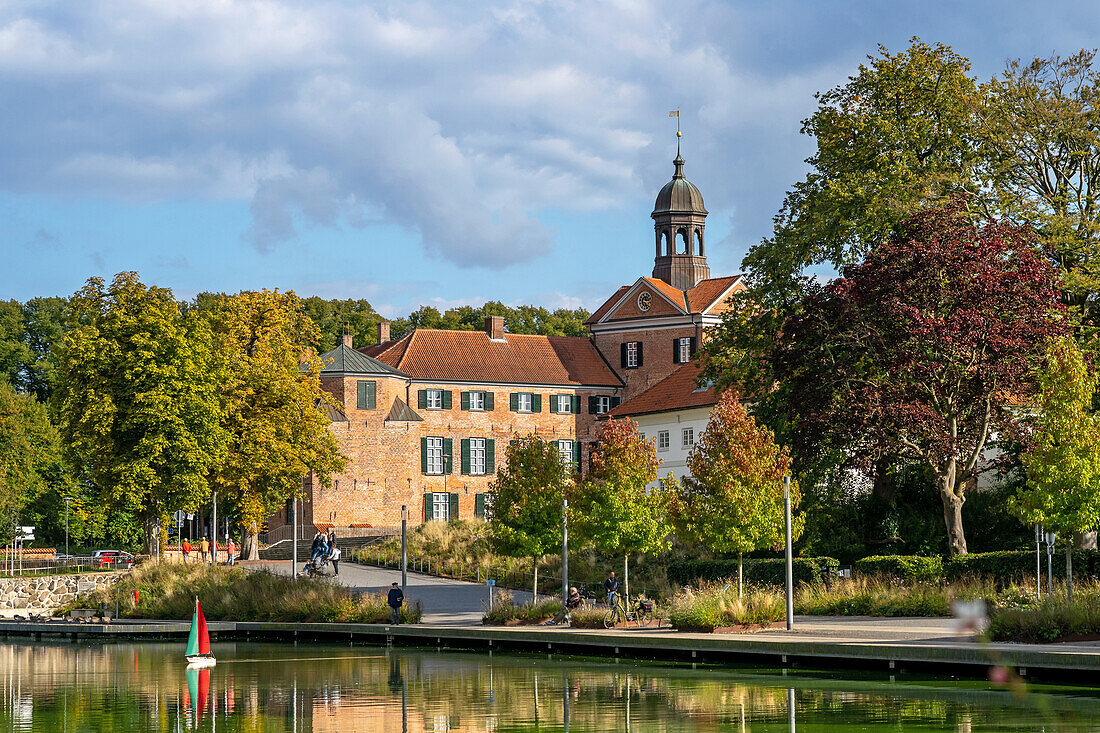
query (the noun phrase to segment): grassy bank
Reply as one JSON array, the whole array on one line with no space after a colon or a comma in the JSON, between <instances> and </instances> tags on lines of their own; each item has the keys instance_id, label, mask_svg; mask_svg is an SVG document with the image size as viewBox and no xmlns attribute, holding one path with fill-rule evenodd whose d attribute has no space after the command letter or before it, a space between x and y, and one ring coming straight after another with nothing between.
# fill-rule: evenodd
<instances>
[{"instance_id":1,"label":"grassy bank","mask_svg":"<svg viewBox=\"0 0 1100 733\"><path fill-rule=\"evenodd\" d=\"M732 626L766 624L782 620L785 616L785 598L783 592L770 587L747 588L739 599L736 584L712 583L676 594L668 608L669 621L672 626L680 630L696 630L711 631L716 628Z\"/></svg>"},{"instance_id":2,"label":"grassy bank","mask_svg":"<svg viewBox=\"0 0 1100 733\"><path fill-rule=\"evenodd\" d=\"M1100 584L1092 583L1075 587L1073 602L1068 602L1064 593L1045 598L1041 601L1017 606L998 606L991 609L988 636L992 641L1006 641L1042 643L1088 639L1100 639Z\"/></svg>"},{"instance_id":3,"label":"grassy bank","mask_svg":"<svg viewBox=\"0 0 1100 733\"><path fill-rule=\"evenodd\" d=\"M384 596L355 593L341 585L322 579L296 578L264 572L199 564L165 563L141 567L124 576L118 585L121 616L127 618L170 619L189 620L192 615L195 595L199 597L208 620L245 621L387 623L391 617ZM114 587L82 596L72 607L96 607L102 602L114 609L115 591ZM403 607L402 621L406 623L419 623L421 614L419 605Z\"/></svg>"},{"instance_id":4,"label":"grassy bank","mask_svg":"<svg viewBox=\"0 0 1100 733\"><path fill-rule=\"evenodd\" d=\"M528 602L520 604L516 603L511 593L504 591L500 591L495 594L493 608L485 612L482 620L485 625L503 625L510 622L524 624L530 624L539 623L554 617L561 611L562 605L559 600L547 599L534 603Z\"/></svg>"},{"instance_id":5,"label":"grassy bank","mask_svg":"<svg viewBox=\"0 0 1100 733\"><path fill-rule=\"evenodd\" d=\"M956 600L985 599L994 600L1000 595L1013 593L1013 589L999 591L989 582L974 580L952 584L913 581L903 582L891 579L858 577L829 584L802 584L797 587L795 595L795 612L804 615L909 617L948 617L952 615L951 603Z\"/></svg>"}]
</instances>

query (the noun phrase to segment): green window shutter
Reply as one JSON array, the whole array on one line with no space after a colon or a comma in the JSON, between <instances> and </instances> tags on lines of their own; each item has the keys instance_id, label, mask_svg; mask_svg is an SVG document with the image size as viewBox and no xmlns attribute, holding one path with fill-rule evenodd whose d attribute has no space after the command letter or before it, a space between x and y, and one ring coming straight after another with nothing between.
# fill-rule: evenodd
<instances>
[{"instance_id":1,"label":"green window shutter","mask_svg":"<svg viewBox=\"0 0 1100 733\"><path fill-rule=\"evenodd\" d=\"M486 467L485 472L488 476L495 472L495 440L491 439L487 439L485 442Z\"/></svg>"},{"instance_id":2,"label":"green window shutter","mask_svg":"<svg viewBox=\"0 0 1100 733\"><path fill-rule=\"evenodd\" d=\"M484 405L486 411L493 411L495 407L495 393L490 391L484 392Z\"/></svg>"},{"instance_id":3,"label":"green window shutter","mask_svg":"<svg viewBox=\"0 0 1100 733\"><path fill-rule=\"evenodd\" d=\"M470 443L469 439L461 439L461 473L464 475L470 475Z\"/></svg>"},{"instance_id":4,"label":"green window shutter","mask_svg":"<svg viewBox=\"0 0 1100 733\"><path fill-rule=\"evenodd\" d=\"M673 341L673 363L680 363L680 350L679 352L680 339L676 337Z\"/></svg>"},{"instance_id":5,"label":"green window shutter","mask_svg":"<svg viewBox=\"0 0 1100 733\"><path fill-rule=\"evenodd\" d=\"M690 337L690 353L693 357L695 355L697 348L697 337Z\"/></svg>"},{"instance_id":6,"label":"green window shutter","mask_svg":"<svg viewBox=\"0 0 1100 733\"><path fill-rule=\"evenodd\" d=\"M579 440L574 443L574 458L576 462L576 469L577 473L582 473L582 444Z\"/></svg>"},{"instance_id":7,"label":"green window shutter","mask_svg":"<svg viewBox=\"0 0 1100 733\"><path fill-rule=\"evenodd\" d=\"M553 414L557 414L557 403L558 405L557 395L551 394L549 397L549 412Z\"/></svg>"},{"instance_id":8,"label":"green window shutter","mask_svg":"<svg viewBox=\"0 0 1100 733\"><path fill-rule=\"evenodd\" d=\"M532 412L536 413L540 413L542 410L542 394L532 394Z\"/></svg>"},{"instance_id":9,"label":"green window shutter","mask_svg":"<svg viewBox=\"0 0 1100 733\"><path fill-rule=\"evenodd\" d=\"M427 390L418 390L418 409L426 409L427 405Z\"/></svg>"},{"instance_id":10,"label":"green window shutter","mask_svg":"<svg viewBox=\"0 0 1100 733\"><path fill-rule=\"evenodd\" d=\"M470 408L470 392L466 391L462 391L460 394L460 409L467 412Z\"/></svg>"},{"instance_id":11,"label":"green window shutter","mask_svg":"<svg viewBox=\"0 0 1100 733\"><path fill-rule=\"evenodd\" d=\"M377 382L372 380L368 382L368 409L376 409L377 397Z\"/></svg>"},{"instance_id":12,"label":"green window shutter","mask_svg":"<svg viewBox=\"0 0 1100 733\"><path fill-rule=\"evenodd\" d=\"M448 521L455 521L460 518L459 507L459 493L450 493L448 497Z\"/></svg>"},{"instance_id":13,"label":"green window shutter","mask_svg":"<svg viewBox=\"0 0 1100 733\"><path fill-rule=\"evenodd\" d=\"M643 366L643 342L639 341L637 343L637 365L639 368Z\"/></svg>"},{"instance_id":14,"label":"green window shutter","mask_svg":"<svg viewBox=\"0 0 1100 733\"><path fill-rule=\"evenodd\" d=\"M420 439L421 445L421 465L422 473L427 475L428 469L428 458L427 437L423 437Z\"/></svg>"},{"instance_id":15,"label":"green window shutter","mask_svg":"<svg viewBox=\"0 0 1100 733\"><path fill-rule=\"evenodd\" d=\"M485 494L479 493L475 495L475 513L476 517L483 519L485 518Z\"/></svg>"},{"instance_id":16,"label":"green window shutter","mask_svg":"<svg viewBox=\"0 0 1100 733\"><path fill-rule=\"evenodd\" d=\"M452 438L444 438L443 441L444 469L444 473L449 474L453 473L453 455Z\"/></svg>"},{"instance_id":17,"label":"green window shutter","mask_svg":"<svg viewBox=\"0 0 1100 733\"><path fill-rule=\"evenodd\" d=\"M510 411L514 412L518 412L519 393L510 393L509 398L509 407Z\"/></svg>"},{"instance_id":18,"label":"green window shutter","mask_svg":"<svg viewBox=\"0 0 1100 733\"><path fill-rule=\"evenodd\" d=\"M598 413L598 402L596 396L588 396L588 413L594 415Z\"/></svg>"},{"instance_id":19,"label":"green window shutter","mask_svg":"<svg viewBox=\"0 0 1100 733\"><path fill-rule=\"evenodd\" d=\"M627 343L625 342L620 345L621 367L623 368L627 368Z\"/></svg>"},{"instance_id":20,"label":"green window shutter","mask_svg":"<svg viewBox=\"0 0 1100 733\"><path fill-rule=\"evenodd\" d=\"M622 397L611 397L610 406L612 409L620 405L622 401Z\"/></svg>"},{"instance_id":21,"label":"green window shutter","mask_svg":"<svg viewBox=\"0 0 1100 733\"><path fill-rule=\"evenodd\" d=\"M443 409L452 409L452 390L443 390L442 395Z\"/></svg>"},{"instance_id":22,"label":"green window shutter","mask_svg":"<svg viewBox=\"0 0 1100 733\"><path fill-rule=\"evenodd\" d=\"M571 412L574 414L580 414L580 397L577 395L573 395L571 398Z\"/></svg>"},{"instance_id":23,"label":"green window shutter","mask_svg":"<svg viewBox=\"0 0 1100 733\"><path fill-rule=\"evenodd\" d=\"M361 410L373 410L376 406L376 382L371 380L359 380L357 383L357 408Z\"/></svg>"},{"instance_id":24,"label":"green window shutter","mask_svg":"<svg viewBox=\"0 0 1100 733\"><path fill-rule=\"evenodd\" d=\"M424 521L427 522L432 520L433 497L433 493L424 493Z\"/></svg>"}]
</instances>

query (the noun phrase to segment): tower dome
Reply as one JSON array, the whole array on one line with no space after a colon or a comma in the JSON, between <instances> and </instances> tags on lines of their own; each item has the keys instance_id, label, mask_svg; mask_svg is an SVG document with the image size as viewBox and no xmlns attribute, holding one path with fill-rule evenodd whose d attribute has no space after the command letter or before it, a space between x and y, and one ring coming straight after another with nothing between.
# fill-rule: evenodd
<instances>
[{"instance_id":1,"label":"tower dome","mask_svg":"<svg viewBox=\"0 0 1100 733\"><path fill-rule=\"evenodd\" d=\"M651 216L654 221L656 240L656 253L653 277L664 281L681 290L689 290L711 276L706 260L704 244L705 220L708 213L698 188L684 177L683 168L685 162L681 155L678 142L673 178L658 193Z\"/></svg>"}]
</instances>

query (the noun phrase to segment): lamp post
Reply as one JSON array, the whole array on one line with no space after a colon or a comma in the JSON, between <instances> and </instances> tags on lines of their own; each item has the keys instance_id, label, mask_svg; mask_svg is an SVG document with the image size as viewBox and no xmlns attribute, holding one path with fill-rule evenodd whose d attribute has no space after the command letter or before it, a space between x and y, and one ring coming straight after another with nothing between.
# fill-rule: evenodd
<instances>
[{"instance_id":1,"label":"lamp post","mask_svg":"<svg viewBox=\"0 0 1100 733\"><path fill-rule=\"evenodd\" d=\"M1035 528L1036 560L1036 573L1037 595L1037 600L1041 599L1041 544L1043 537L1043 531L1040 525L1036 523Z\"/></svg>"},{"instance_id":2,"label":"lamp post","mask_svg":"<svg viewBox=\"0 0 1100 733\"><path fill-rule=\"evenodd\" d=\"M65 517L65 550L66 558L68 561L70 552L69 545L69 512L71 500L71 497L65 496L64 501L66 510Z\"/></svg>"},{"instance_id":3,"label":"lamp post","mask_svg":"<svg viewBox=\"0 0 1100 733\"><path fill-rule=\"evenodd\" d=\"M296 504L297 500L296 495L292 498L291 506L292 524L292 530L293 536L292 540L291 577L295 577L297 562L297 517Z\"/></svg>"},{"instance_id":4,"label":"lamp post","mask_svg":"<svg viewBox=\"0 0 1100 733\"><path fill-rule=\"evenodd\" d=\"M403 591L407 583L407 522L408 514L407 505L402 505L401 510L401 549L402 553L401 574L401 584Z\"/></svg>"},{"instance_id":5,"label":"lamp post","mask_svg":"<svg viewBox=\"0 0 1100 733\"><path fill-rule=\"evenodd\" d=\"M569 597L568 566L568 538L567 515L567 499L563 498L562 501L562 591L563 605Z\"/></svg>"},{"instance_id":6,"label":"lamp post","mask_svg":"<svg viewBox=\"0 0 1100 733\"><path fill-rule=\"evenodd\" d=\"M1056 533L1050 532L1043 534L1047 548L1048 562L1048 595L1053 595L1052 566L1052 560L1056 539Z\"/></svg>"},{"instance_id":7,"label":"lamp post","mask_svg":"<svg viewBox=\"0 0 1100 733\"><path fill-rule=\"evenodd\" d=\"M790 485L790 476L783 476L784 491L785 535L786 594L786 624L787 630L793 630L793 576L791 510Z\"/></svg>"}]
</instances>

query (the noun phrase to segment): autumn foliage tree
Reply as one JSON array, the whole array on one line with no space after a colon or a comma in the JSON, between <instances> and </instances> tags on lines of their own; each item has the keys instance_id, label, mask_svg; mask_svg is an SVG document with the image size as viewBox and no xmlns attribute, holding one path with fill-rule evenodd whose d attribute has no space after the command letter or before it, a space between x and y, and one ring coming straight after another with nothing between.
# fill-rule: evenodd
<instances>
[{"instance_id":1,"label":"autumn foliage tree","mask_svg":"<svg viewBox=\"0 0 1100 733\"><path fill-rule=\"evenodd\" d=\"M507 556L531 559L533 568L533 593L537 599L538 561L561 546L562 502L574 489L574 470L572 462L565 462L555 444L530 435L511 442L507 448L505 464L488 487L488 504L490 508L489 542L494 551Z\"/></svg>"},{"instance_id":2,"label":"autumn foliage tree","mask_svg":"<svg viewBox=\"0 0 1100 733\"><path fill-rule=\"evenodd\" d=\"M928 210L903 222L891 240L872 252L862 264L846 267L840 277L807 297L798 312L787 320L772 352L764 357L786 413L792 420L791 442L795 453L835 447L857 460L872 461L886 454L931 468L943 506L950 552L967 553L962 514L967 488L980 470L983 453L992 433L1011 434L1018 426L1020 412L1016 407L1036 393L1033 369L1048 338L1065 331L1054 269L1035 251L1035 235L1029 228L997 223L974 224L958 207Z\"/></svg>"},{"instance_id":3,"label":"autumn foliage tree","mask_svg":"<svg viewBox=\"0 0 1100 733\"><path fill-rule=\"evenodd\" d=\"M659 463L653 443L642 438L635 421L627 418L610 420L604 424L591 450L591 462L589 472L570 503L570 514L576 516L581 535L599 551L624 558L624 591L629 598L629 554L657 552L662 548L670 532L666 519L667 493L659 486L647 490L647 486L657 480Z\"/></svg>"},{"instance_id":4,"label":"autumn foliage tree","mask_svg":"<svg viewBox=\"0 0 1100 733\"><path fill-rule=\"evenodd\" d=\"M688 461L689 474L673 489L669 505L669 517L678 537L687 542L698 543L718 553L739 553L739 589L742 583L741 556L745 553L782 543L785 528L783 476L790 474L791 459L787 448L775 444L773 432L753 421L734 390L724 390L712 412L706 429L690 453ZM797 506L800 498L797 483L791 482L792 508ZM801 533L802 519L796 517L791 529L796 537Z\"/></svg>"},{"instance_id":5,"label":"autumn foliage tree","mask_svg":"<svg viewBox=\"0 0 1100 733\"><path fill-rule=\"evenodd\" d=\"M312 473L326 487L332 474L341 470L348 464L328 427L329 420L322 408L326 404L339 407L334 398L319 385L319 360L315 357L302 361L301 356L321 336L296 294L265 290L221 297L206 313L213 326L222 375L219 386L222 426L226 434L228 451L211 473L211 483L235 508L235 519L244 538L243 557L258 558L257 536L259 524L299 491L303 477Z\"/></svg>"}]
</instances>

